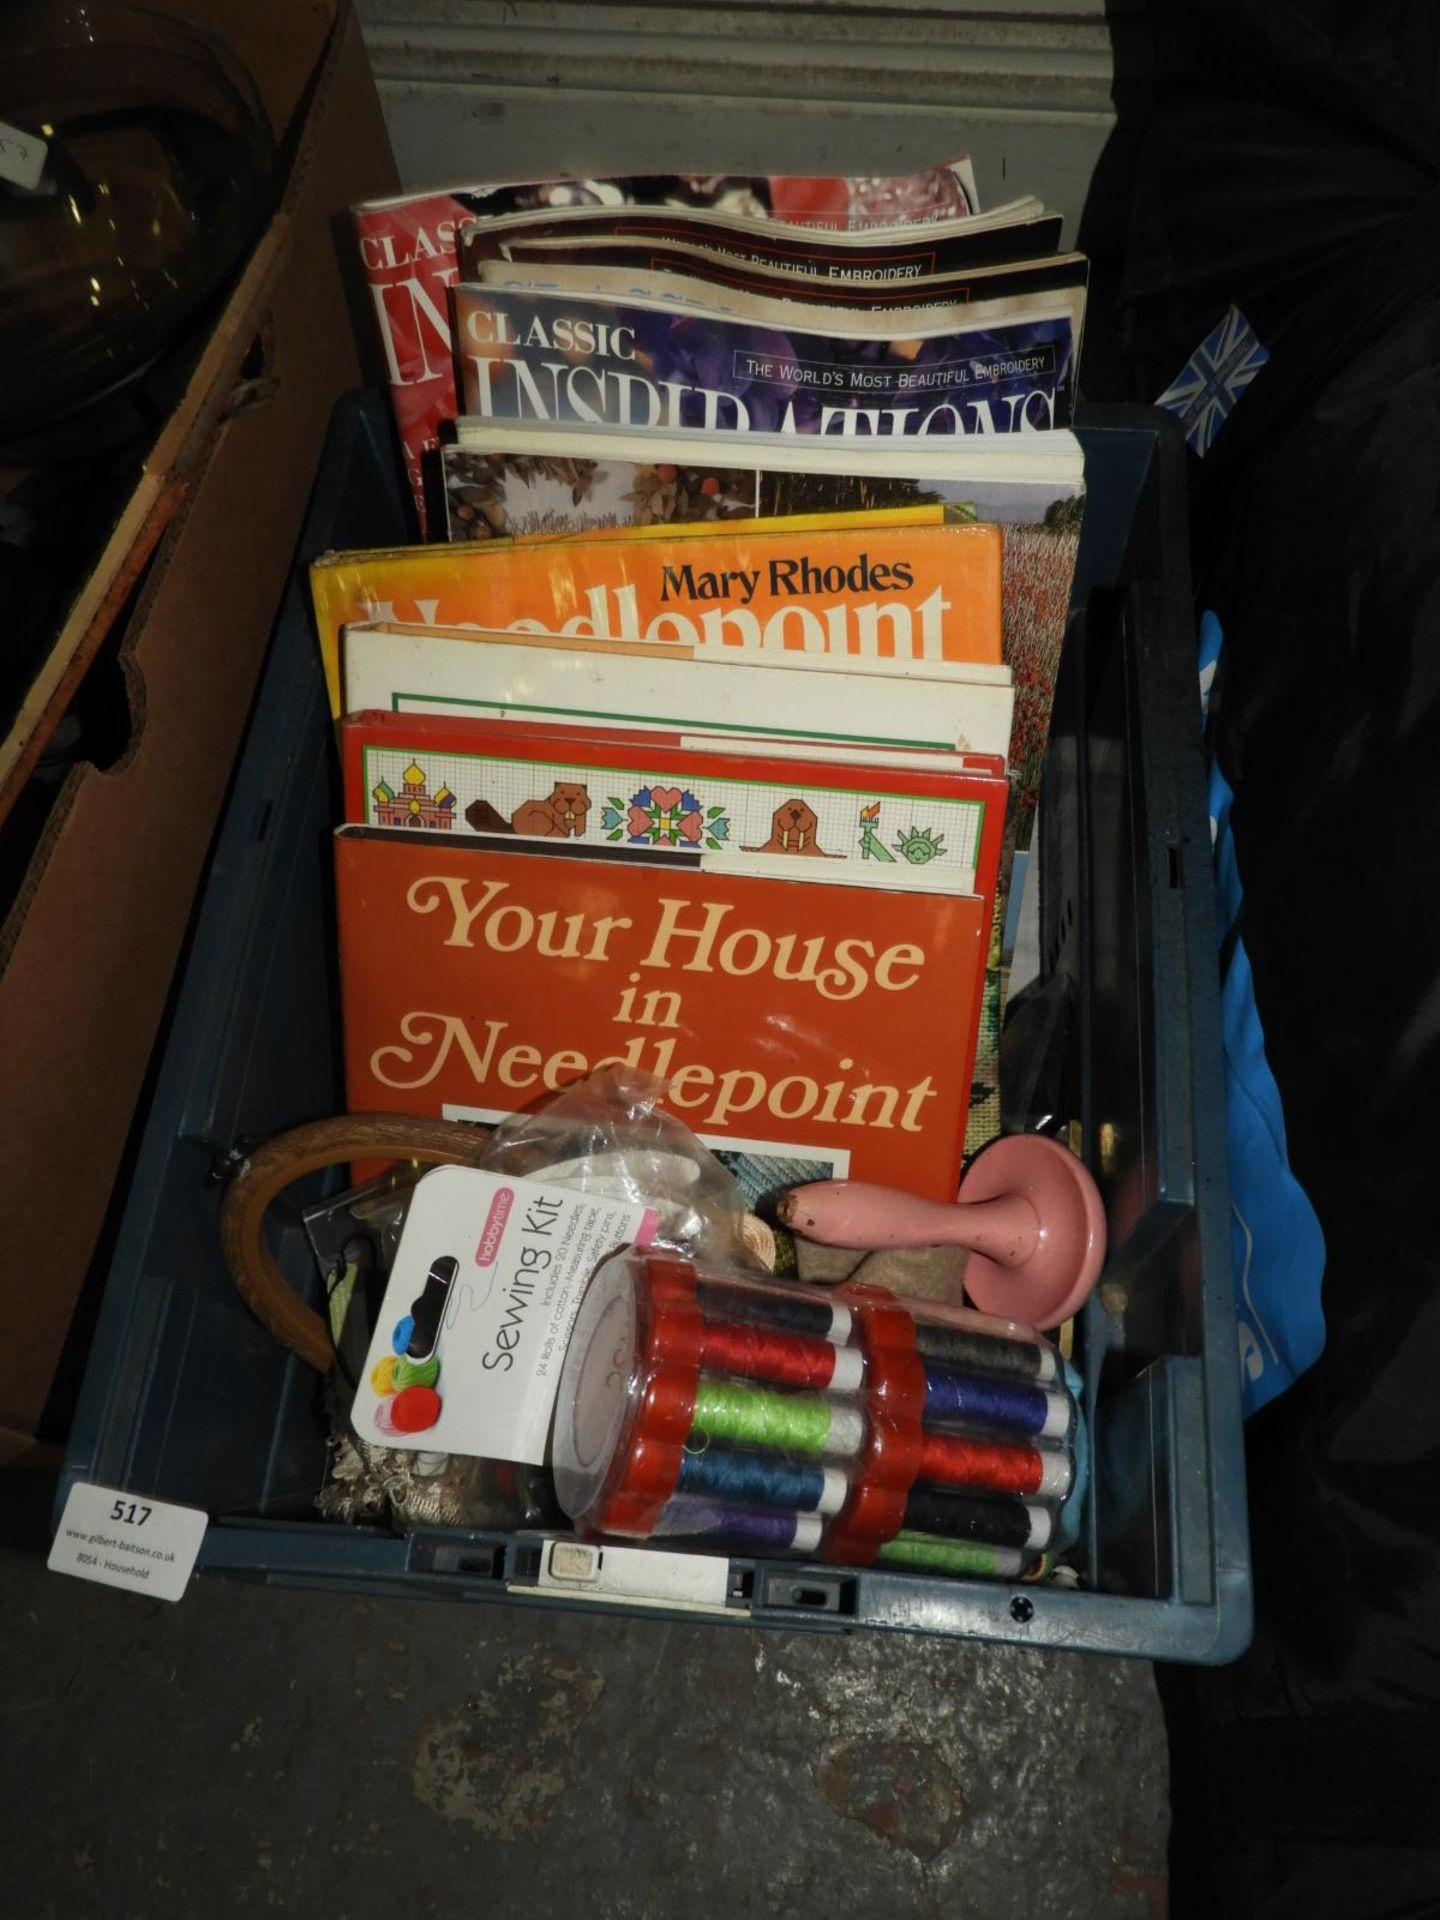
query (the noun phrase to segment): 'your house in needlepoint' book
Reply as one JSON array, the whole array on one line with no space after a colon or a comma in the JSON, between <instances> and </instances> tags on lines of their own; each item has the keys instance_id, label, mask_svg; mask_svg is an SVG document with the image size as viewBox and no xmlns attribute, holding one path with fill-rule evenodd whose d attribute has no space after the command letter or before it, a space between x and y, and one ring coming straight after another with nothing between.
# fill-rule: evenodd
<instances>
[{"instance_id":1,"label":"'your house in needlepoint' book","mask_svg":"<svg viewBox=\"0 0 1440 1920\"><path fill-rule=\"evenodd\" d=\"M934 1199L952 1197L958 1180L989 927L986 904L978 895L857 884L828 860L798 860L813 879L706 869L698 858L483 839L347 827L336 835L335 851L348 1104L354 1112L384 1110L493 1121L605 1063L624 1063L667 1080L667 1100L704 1140L786 1160L803 1157L844 1176L900 1184Z\"/></svg>"}]
</instances>

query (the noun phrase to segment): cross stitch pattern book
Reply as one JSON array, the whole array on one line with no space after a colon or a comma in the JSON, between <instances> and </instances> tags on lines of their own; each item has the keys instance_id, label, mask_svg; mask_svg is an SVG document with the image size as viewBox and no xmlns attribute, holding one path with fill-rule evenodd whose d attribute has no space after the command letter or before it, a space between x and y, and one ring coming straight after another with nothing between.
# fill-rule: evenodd
<instances>
[{"instance_id":1,"label":"cross stitch pattern book","mask_svg":"<svg viewBox=\"0 0 1440 1920\"><path fill-rule=\"evenodd\" d=\"M738 752L718 737L705 742L668 735L376 712L351 715L341 726L346 820L401 831L506 834L537 840L703 851L750 871L788 872L796 860L818 861L837 880L851 867L894 886L921 875L927 887L994 896L1009 785L994 763L937 752L916 753L897 766L868 763L851 750L842 759L798 758L783 742L754 743L757 752Z\"/></svg>"},{"instance_id":2,"label":"cross stitch pattern book","mask_svg":"<svg viewBox=\"0 0 1440 1920\"><path fill-rule=\"evenodd\" d=\"M815 283L839 286L839 298L853 297L877 286L893 290L916 281L1000 273L1020 267L1040 267L1057 257L1061 220L1032 201L1021 200L996 210L987 220L975 218L846 232L794 230L717 209L582 207L519 210L495 219L463 222L456 251L460 282L474 281L487 261L524 259L532 246L572 264L591 246L635 252L622 263L631 267L650 250L661 270L672 250L696 250L786 277L794 298L805 297Z\"/></svg>"},{"instance_id":3,"label":"cross stitch pattern book","mask_svg":"<svg viewBox=\"0 0 1440 1920\"><path fill-rule=\"evenodd\" d=\"M919 670L933 663L998 665L1002 660L1002 538L993 526L956 520L942 502L856 513L806 516L728 526L626 528L563 541L551 538L321 555L309 569L318 635L333 706L337 690L335 642L342 625L365 620L554 633L574 637L818 653L889 662L895 671Z\"/></svg>"},{"instance_id":4,"label":"cross stitch pattern book","mask_svg":"<svg viewBox=\"0 0 1440 1920\"><path fill-rule=\"evenodd\" d=\"M456 444L443 449L451 541L658 524L680 524L858 510L939 501L982 521L1037 525L1065 511L1084 491L1083 451L1069 431L984 437L949 435L884 437L751 433L741 446L732 433L694 429L683 433L546 421L506 421L462 416L456 423Z\"/></svg>"},{"instance_id":5,"label":"cross stitch pattern book","mask_svg":"<svg viewBox=\"0 0 1440 1920\"><path fill-rule=\"evenodd\" d=\"M1089 279L1085 255L1048 253L1041 256L907 273L935 261L922 250L894 253L883 247L847 259L817 248L813 272L789 263L757 260L722 234L711 235L713 243L673 230L659 237L599 233L525 234L515 230L502 249L461 268L461 283L495 283L496 268L512 267L525 283L527 267L539 281L567 290L580 290L593 283L601 292L615 290L618 274L632 278L639 288L659 290L668 274L713 286L721 296L736 294L853 312L975 306L992 309L1004 301L1026 302L1063 288L1084 287Z\"/></svg>"},{"instance_id":6,"label":"cross stitch pattern book","mask_svg":"<svg viewBox=\"0 0 1440 1920\"><path fill-rule=\"evenodd\" d=\"M479 284L458 284L454 292L456 363L464 414L501 418L543 418L672 429L698 427L825 434L1024 433L1070 426L1085 301L1084 285L1005 300L875 311L813 305L732 291L672 273L647 276L612 267L574 271L486 261L479 266Z\"/></svg>"},{"instance_id":7,"label":"cross stitch pattern book","mask_svg":"<svg viewBox=\"0 0 1440 1920\"><path fill-rule=\"evenodd\" d=\"M798 739L855 747L923 747L1006 756L1010 738L1014 696L1007 668L936 668L926 677L876 673L802 655L774 655L737 650L558 642L553 637L364 625L346 628L343 651L344 710L445 713L675 732L725 731L753 738Z\"/></svg>"}]
</instances>

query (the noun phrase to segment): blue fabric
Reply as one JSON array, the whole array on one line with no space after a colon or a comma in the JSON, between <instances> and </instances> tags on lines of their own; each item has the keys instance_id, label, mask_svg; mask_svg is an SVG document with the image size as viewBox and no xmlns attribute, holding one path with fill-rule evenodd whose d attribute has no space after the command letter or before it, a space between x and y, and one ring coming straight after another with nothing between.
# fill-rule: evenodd
<instances>
[{"instance_id":1,"label":"blue fabric","mask_svg":"<svg viewBox=\"0 0 1440 1920\"><path fill-rule=\"evenodd\" d=\"M1226 1099L1227 1142L1243 1406L1247 1418L1286 1389L1318 1358L1326 1342L1321 1293L1326 1248L1316 1214L1289 1166L1284 1119L1278 1089L1266 1059L1263 1033L1254 997L1250 965L1238 930L1243 896L1230 824L1231 788L1212 761L1209 778L1209 810L1214 848ZM1208 611L1202 618L1199 656L1202 711L1208 708L1208 696L1224 638L1217 617Z\"/></svg>"}]
</instances>

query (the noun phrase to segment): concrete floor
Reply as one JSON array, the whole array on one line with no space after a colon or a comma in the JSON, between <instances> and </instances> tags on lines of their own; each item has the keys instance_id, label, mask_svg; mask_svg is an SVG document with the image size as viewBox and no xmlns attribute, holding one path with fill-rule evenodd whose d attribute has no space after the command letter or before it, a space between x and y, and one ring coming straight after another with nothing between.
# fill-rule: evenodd
<instances>
[{"instance_id":1,"label":"concrete floor","mask_svg":"<svg viewBox=\"0 0 1440 1920\"><path fill-rule=\"evenodd\" d=\"M947 1920L1154 1920L1166 1910L1167 1750L1150 1668L1132 1663L890 1637L816 1637L422 1602L377 1601L201 1581L173 1608L48 1573L43 1564L47 1488L35 1476L8 1476L0 1564L2 1912L29 1920L194 1920L195 1916L294 1912L329 1920L525 1911L553 1920L665 1920L755 1914L822 1920L945 1916Z\"/></svg>"}]
</instances>

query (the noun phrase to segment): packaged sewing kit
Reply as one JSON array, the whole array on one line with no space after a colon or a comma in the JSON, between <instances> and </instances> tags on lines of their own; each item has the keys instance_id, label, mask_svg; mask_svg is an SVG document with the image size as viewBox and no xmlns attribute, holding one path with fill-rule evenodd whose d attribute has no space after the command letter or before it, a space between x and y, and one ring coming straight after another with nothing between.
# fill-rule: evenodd
<instances>
[{"instance_id":1,"label":"packaged sewing kit","mask_svg":"<svg viewBox=\"0 0 1440 1920\"><path fill-rule=\"evenodd\" d=\"M658 1216L645 1206L579 1192L561 1182L520 1180L474 1168L440 1167L416 1185L352 1408L356 1434L373 1443L539 1464L544 1460L559 1375L582 1296L596 1264L618 1247L649 1242Z\"/></svg>"}]
</instances>

